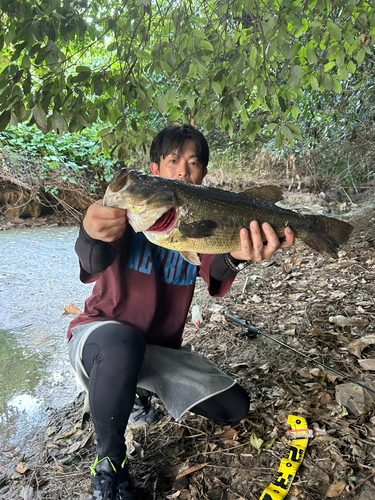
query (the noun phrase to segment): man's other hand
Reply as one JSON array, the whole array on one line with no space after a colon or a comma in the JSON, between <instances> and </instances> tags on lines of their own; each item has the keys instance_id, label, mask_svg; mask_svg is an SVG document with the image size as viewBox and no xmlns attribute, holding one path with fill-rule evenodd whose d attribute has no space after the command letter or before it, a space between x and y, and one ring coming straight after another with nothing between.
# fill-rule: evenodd
<instances>
[{"instance_id":1,"label":"man's other hand","mask_svg":"<svg viewBox=\"0 0 375 500\"><path fill-rule=\"evenodd\" d=\"M126 210L124 209L104 206L102 204L102 200L99 200L91 205L88 209L83 221L83 226L86 232L91 238L107 242L112 242L120 238L124 233L126 229Z\"/></svg>"},{"instance_id":2,"label":"man's other hand","mask_svg":"<svg viewBox=\"0 0 375 500\"><path fill-rule=\"evenodd\" d=\"M284 231L285 237L285 241L281 242L270 224L266 222L267 223L262 224L262 230L266 237L267 242L263 242L260 226L257 221L252 221L249 227L251 238L247 229L242 228L240 232L241 244L241 250L237 251L231 252L232 257L238 260L248 260L260 262L260 261L270 259L272 256L278 249L290 247L294 244L295 238L293 231L287 226Z\"/></svg>"}]
</instances>

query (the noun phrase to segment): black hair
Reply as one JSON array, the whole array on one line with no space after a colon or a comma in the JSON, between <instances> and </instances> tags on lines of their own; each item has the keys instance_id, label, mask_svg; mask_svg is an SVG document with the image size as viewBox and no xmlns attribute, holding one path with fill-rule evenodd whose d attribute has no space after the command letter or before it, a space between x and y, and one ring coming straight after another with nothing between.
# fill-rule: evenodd
<instances>
[{"instance_id":1,"label":"black hair","mask_svg":"<svg viewBox=\"0 0 375 500\"><path fill-rule=\"evenodd\" d=\"M182 147L186 140L190 139L194 141L198 160L202 163L203 168L207 167L209 160L209 148L204 135L192 126L188 124L181 125L170 125L161 130L153 139L150 151L150 161L157 163L160 167L160 158L165 158L166 156L174 151L181 151Z\"/></svg>"}]
</instances>

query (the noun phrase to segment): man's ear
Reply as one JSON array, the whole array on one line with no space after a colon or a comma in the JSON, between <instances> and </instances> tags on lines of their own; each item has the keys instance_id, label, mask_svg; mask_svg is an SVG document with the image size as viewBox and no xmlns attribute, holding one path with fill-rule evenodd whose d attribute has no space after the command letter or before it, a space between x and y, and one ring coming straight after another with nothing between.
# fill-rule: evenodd
<instances>
[{"instance_id":1,"label":"man's ear","mask_svg":"<svg viewBox=\"0 0 375 500\"><path fill-rule=\"evenodd\" d=\"M205 176L206 176L208 172L207 167L206 168L205 166L203 170L202 181Z\"/></svg>"},{"instance_id":2,"label":"man's ear","mask_svg":"<svg viewBox=\"0 0 375 500\"><path fill-rule=\"evenodd\" d=\"M160 175L159 172L159 167L157 163L156 162L152 162L150 166L150 169L153 175Z\"/></svg>"}]
</instances>

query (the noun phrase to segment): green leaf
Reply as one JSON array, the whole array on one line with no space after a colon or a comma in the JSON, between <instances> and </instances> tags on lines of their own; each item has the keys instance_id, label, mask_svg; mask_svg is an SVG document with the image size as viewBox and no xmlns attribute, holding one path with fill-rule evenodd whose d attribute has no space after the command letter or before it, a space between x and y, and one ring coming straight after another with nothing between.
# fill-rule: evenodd
<instances>
[{"instance_id":1,"label":"green leaf","mask_svg":"<svg viewBox=\"0 0 375 500\"><path fill-rule=\"evenodd\" d=\"M317 78L315 76L311 75L310 78L310 84L312 89L314 90L318 90L319 88L319 84Z\"/></svg>"},{"instance_id":2,"label":"green leaf","mask_svg":"<svg viewBox=\"0 0 375 500\"><path fill-rule=\"evenodd\" d=\"M259 453L260 453L262 446L264 442L260 437L259 439L255 433L253 433L250 437L250 443L253 448Z\"/></svg>"},{"instance_id":3,"label":"green leaf","mask_svg":"<svg viewBox=\"0 0 375 500\"><path fill-rule=\"evenodd\" d=\"M111 43L107 46L106 50L110 52L115 51L117 48L117 42L113 42Z\"/></svg>"},{"instance_id":4,"label":"green leaf","mask_svg":"<svg viewBox=\"0 0 375 500\"><path fill-rule=\"evenodd\" d=\"M167 107L167 105L164 96L162 96L156 99L155 100L156 107L161 114L164 115L166 111Z\"/></svg>"},{"instance_id":5,"label":"green leaf","mask_svg":"<svg viewBox=\"0 0 375 500\"><path fill-rule=\"evenodd\" d=\"M284 112L286 111L286 105L285 101L282 96L278 96L278 100L280 107L283 113Z\"/></svg>"},{"instance_id":6,"label":"green leaf","mask_svg":"<svg viewBox=\"0 0 375 500\"><path fill-rule=\"evenodd\" d=\"M58 136L62 136L64 133L68 132L68 128L67 124L65 120L60 113L55 110L54 110L52 115L51 122L53 128Z\"/></svg>"},{"instance_id":7,"label":"green leaf","mask_svg":"<svg viewBox=\"0 0 375 500\"><path fill-rule=\"evenodd\" d=\"M272 123L267 124L266 128L268 129L266 130L271 130L271 131L275 129L275 127L276 129L278 125L276 123L270 122Z\"/></svg>"},{"instance_id":8,"label":"green leaf","mask_svg":"<svg viewBox=\"0 0 375 500\"><path fill-rule=\"evenodd\" d=\"M324 72L328 72L337 64L335 63L337 62L333 61L328 63L324 66Z\"/></svg>"},{"instance_id":9,"label":"green leaf","mask_svg":"<svg viewBox=\"0 0 375 500\"><path fill-rule=\"evenodd\" d=\"M302 137L300 127L294 124L287 123L285 125L292 133L298 140L302 140ZM287 137L289 138L288 135ZM283 131L284 133L284 130Z\"/></svg>"},{"instance_id":10,"label":"green leaf","mask_svg":"<svg viewBox=\"0 0 375 500\"><path fill-rule=\"evenodd\" d=\"M212 45L209 41L201 39L200 44L202 48L203 49L207 51L213 52L214 50L213 46Z\"/></svg>"},{"instance_id":11,"label":"green leaf","mask_svg":"<svg viewBox=\"0 0 375 500\"><path fill-rule=\"evenodd\" d=\"M39 103L36 103L33 109L33 116L36 123L38 127L43 133L47 133L47 117L42 107Z\"/></svg>"},{"instance_id":12,"label":"green leaf","mask_svg":"<svg viewBox=\"0 0 375 500\"><path fill-rule=\"evenodd\" d=\"M136 120L133 118L131 121L131 125L132 129L136 132L138 132L138 129Z\"/></svg>"},{"instance_id":13,"label":"green leaf","mask_svg":"<svg viewBox=\"0 0 375 500\"><path fill-rule=\"evenodd\" d=\"M250 51L250 55L249 60L250 66L251 68L255 68L256 67L257 53L257 48L256 50L255 46L252 46Z\"/></svg>"},{"instance_id":14,"label":"green leaf","mask_svg":"<svg viewBox=\"0 0 375 500\"><path fill-rule=\"evenodd\" d=\"M358 64L362 64L365 58L365 51L363 47L361 47L355 56Z\"/></svg>"},{"instance_id":15,"label":"green leaf","mask_svg":"<svg viewBox=\"0 0 375 500\"><path fill-rule=\"evenodd\" d=\"M351 59L348 63L347 68L349 73L355 73L356 69L356 67L353 61Z\"/></svg>"},{"instance_id":16,"label":"green leaf","mask_svg":"<svg viewBox=\"0 0 375 500\"><path fill-rule=\"evenodd\" d=\"M11 116L11 111L9 110L4 110L0 115L0 132L4 131L8 124L9 124Z\"/></svg>"},{"instance_id":17,"label":"green leaf","mask_svg":"<svg viewBox=\"0 0 375 500\"><path fill-rule=\"evenodd\" d=\"M170 89L169 89L165 96L167 102L172 104L175 103L177 95L176 90L177 89L172 88Z\"/></svg>"},{"instance_id":18,"label":"green leaf","mask_svg":"<svg viewBox=\"0 0 375 500\"><path fill-rule=\"evenodd\" d=\"M275 137L275 146L279 148L280 147L283 145L285 139L283 134L280 129L280 131L278 131Z\"/></svg>"},{"instance_id":19,"label":"green leaf","mask_svg":"<svg viewBox=\"0 0 375 500\"><path fill-rule=\"evenodd\" d=\"M76 70L78 73L81 72L86 72L91 73L91 68L87 66L78 66L77 65Z\"/></svg>"},{"instance_id":20,"label":"green leaf","mask_svg":"<svg viewBox=\"0 0 375 500\"><path fill-rule=\"evenodd\" d=\"M299 108L295 106L292 109L292 115L294 119L297 119L298 115L299 117L300 112Z\"/></svg>"},{"instance_id":21,"label":"green leaf","mask_svg":"<svg viewBox=\"0 0 375 500\"><path fill-rule=\"evenodd\" d=\"M306 56L310 64L315 64L317 61L318 60L314 50L310 49L306 49Z\"/></svg>"},{"instance_id":22,"label":"green leaf","mask_svg":"<svg viewBox=\"0 0 375 500\"><path fill-rule=\"evenodd\" d=\"M345 58L345 51L342 49L340 49L337 55L336 60L336 64L338 68L342 68L344 66Z\"/></svg>"},{"instance_id":23,"label":"green leaf","mask_svg":"<svg viewBox=\"0 0 375 500\"><path fill-rule=\"evenodd\" d=\"M289 140L293 140L293 136L292 132L288 126L284 125L282 125L281 128L281 130L285 137Z\"/></svg>"},{"instance_id":24,"label":"green leaf","mask_svg":"<svg viewBox=\"0 0 375 500\"><path fill-rule=\"evenodd\" d=\"M327 19L327 24L330 35L335 39L339 41L341 41L342 37L342 33L340 27L335 24L331 19Z\"/></svg>"},{"instance_id":25,"label":"green leaf","mask_svg":"<svg viewBox=\"0 0 375 500\"><path fill-rule=\"evenodd\" d=\"M212 82L212 87L215 92L220 96L221 96L222 92L222 90L221 85L217 82L213 81L215 82Z\"/></svg>"},{"instance_id":26,"label":"green leaf","mask_svg":"<svg viewBox=\"0 0 375 500\"><path fill-rule=\"evenodd\" d=\"M302 69L301 67L297 65L293 65L291 71L291 75L290 84L292 89L296 89L299 85L300 79L302 76Z\"/></svg>"},{"instance_id":27,"label":"green leaf","mask_svg":"<svg viewBox=\"0 0 375 500\"><path fill-rule=\"evenodd\" d=\"M93 79L93 89L95 94L98 95L102 95L103 88L102 87L102 82L101 75L96 73Z\"/></svg>"},{"instance_id":28,"label":"green leaf","mask_svg":"<svg viewBox=\"0 0 375 500\"><path fill-rule=\"evenodd\" d=\"M338 79L344 81L348 80L349 76L347 69L343 67L344 68L340 68L338 72Z\"/></svg>"},{"instance_id":29,"label":"green leaf","mask_svg":"<svg viewBox=\"0 0 375 500\"><path fill-rule=\"evenodd\" d=\"M332 87L334 91L338 94L341 94L342 90L342 86L341 83L337 80L333 78L332 79Z\"/></svg>"},{"instance_id":30,"label":"green leaf","mask_svg":"<svg viewBox=\"0 0 375 500\"><path fill-rule=\"evenodd\" d=\"M23 58L22 59L21 66L26 69L29 69L31 67L31 63L30 58L28 54L24 54Z\"/></svg>"},{"instance_id":31,"label":"green leaf","mask_svg":"<svg viewBox=\"0 0 375 500\"><path fill-rule=\"evenodd\" d=\"M330 75L329 74L325 74L323 80L323 86L327 91L332 90L332 79Z\"/></svg>"},{"instance_id":32,"label":"green leaf","mask_svg":"<svg viewBox=\"0 0 375 500\"><path fill-rule=\"evenodd\" d=\"M195 97L191 94L190 93L187 97L187 103L189 108L192 109L194 107L195 103Z\"/></svg>"},{"instance_id":33,"label":"green leaf","mask_svg":"<svg viewBox=\"0 0 375 500\"><path fill-rule=\"evenodd\" d=\"M242 109L240 116L241 118L242 123L248 123L249 119L248 114L246 110L247 109Z\"/></svg>"}]
</instances>

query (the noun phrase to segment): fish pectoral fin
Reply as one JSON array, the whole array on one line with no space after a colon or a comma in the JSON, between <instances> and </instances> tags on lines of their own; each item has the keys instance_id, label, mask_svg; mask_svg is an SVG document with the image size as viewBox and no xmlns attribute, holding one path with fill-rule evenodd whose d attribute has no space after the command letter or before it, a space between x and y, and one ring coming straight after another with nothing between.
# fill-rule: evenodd
<instances>
[{"instance_id":1,"label":"fish pectoral fin","mask_svg":"<svg viewBox=\"0 0 375 500\"><path fill-rule=\"evenodd\" d=\"M268 185L264 186L255 186L244 191L241 193L250 197L260 197L266 199L275 203L283 199L282 191L280 187L272 185Z\"/></svg>"},{"instance_id":2,"label":"fish pectoral fin","mask_svg":"<svg viewBox=\"0 0 375 500\"><path fill-rule=\"evenodd\" d=\"M199 266L201 263L201 262L197 253L196 252L182 251L178 253L183 257L183 259L192 264L195 265Z\"/></svg>"},{"instance_id":3,"label":"fish pectoral fin","mask_svg":"<svg viewBox=\"0 0 375 500\"><path fill-rule=\"evenodd\" d=\"M215 230L218 226L216 222L211 220L202 220L193 222L180 225L179 230L183 238L202 238L209 237L213 235Z\"/></svg>"}]
</instances>

